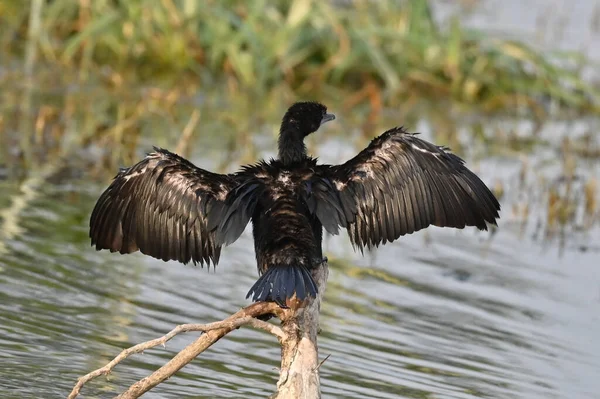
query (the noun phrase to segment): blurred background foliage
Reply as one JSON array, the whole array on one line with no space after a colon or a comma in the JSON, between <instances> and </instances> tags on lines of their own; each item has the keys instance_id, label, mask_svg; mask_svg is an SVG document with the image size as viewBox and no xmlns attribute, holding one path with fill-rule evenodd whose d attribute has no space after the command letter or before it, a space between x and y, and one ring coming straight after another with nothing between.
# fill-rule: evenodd
<instances>
[{"instance_id":1,"label":"blurred background foliage","mask_svg":"<svg viewBox=\"0 0 600 399\"><path fill-rule=\"evenodd\" d=\"M544 119L550 111L578 115L598 112L599 87L582 79L581 70L590 64L577 52L541 52L524 43L490 37L480 32L463 28L456 17L447 26L439 27L427 0L400 1L390 0L317 1L313 0L271 1L262 0L240 1L148 0L128 1L106 0L31 0L3 0L0 4L0 45L4 60L0 72L4 131L21 116L34 123L22 124L18 129L32 138L36 125L53 121L79 120L78 142L107 139L131 149L138 137L122 133L142 128L148 113L177 118L176 104L210 102L216 92L221 106L240 95L251 99L246 106L290 102L296 98L333 98L346 109L368 103L374 121L381 108L403 105L423 99L467 105L479 112L530 116L538 120ZM258 118L273 118L275 114L262 115L258 107L252 110Z\"/></svg>"},{"instance_id":2,"label":"blurred background foliage","mask_svg":"<svg viewBox=\"0 0 600 399\"><path fill-rule=\"evenodd\" d=\"M358 147L390 124L415 127L425 119L439 142L474 157L492 154L517 158L548 141L539 134L547 121L577 121L596 117L600 110L600 85L584 73L598 66L580 52L541 50L524 42L493 36L464 26L456 15L442 22L434 17L432 3L426 0L273 1L259 0L144 0L130 1L108 0L4 0L0 2L0 143L0 161L10 173L24 173L51 163L56 165L78 156L90 164L87 169L104 177L118 166L134 163L153 144L169 147L186 156L195 143L226 151L216 166L221 172L240 162L250 162L262 154L253 134L276 133L275 125L288 104L300 99L319 99L345 117L337 122L334 133L360 132L353 141ZM562 158L565 174L574 176L574 166L565 158L570 154L598 157L597 136L590 130L581 139L552 144L561 151L569 148ZM497 124L506 120L526 122L526 129ZM546 189L547 203L557 203ZM467 129L469 139L460 138L460 131ZM465 12L474 5L462 4Z\"/></svg>"},{"instance_id":3,"label":"blurred background foliage","mask_svg":"<svg viewBox=\"0 0 600 399\"><path fill-rule=\"evenodd\" d=\"M214 280L190 267L168 265L145 256L121 256L89 249L88 222L91 208L119 167L132 165L156 144L188 157L200 167L222 172L273 154L278 125L285 109L296 100L321 100L338 118L308 141L309 150L324 162L342 162L365 146L374 135L399 124L440 145L450 146L496 193L502 204L500 228L488 234L432 228L404 238L363 258L351 250L345 237L325 238L331 269L324 311L323 353L334 353L322 369L325 394L349 397L597 397L598 295L600 136L600 87L598 77L600 7L591 0L530 0L525 7L517 0L0 0L0 352L6 362L0 382L0 397L65 397L76 378L99 366L125 346L159 335L179 322L218 320L243 305L243 293L256 278L252 241L246 234L228 250ZM267 397L275 383L270 372L280 354L270 338L236 335L214 348L157 392L156 397L195 395ZM157 352L137 358L98 388L112 392L163 364L169 352ZM271 348L273 352L249 351L248 347ZM473 24L470 15L477 14L481 23Z\"/></svg>"},{"instance_id":4,"label":"blurred background foliage","mask_svg":"<svg viewBox=\"0 0 600 399\"><path fill-rule=\"evenodd\" d=\"M596 110L597 88L590 87L578 76L585 59L577 54L543 54L522 43L489 38L481 33L463 29L457 19L452 20L449 27L439 29L427 0L399 1L370 1L364 0L324 2L311 0L271 1L262 0L242 1L144 0L140 1L84 0L56 0L34 9L30 6L44 1L3 1L1 39L5 52L24 55L32 41L39 47L40 62L48 68L72 69L85 78L100 71L115 84L133 79L144 82L162 80L171 83L185 75L203 84L210 84L217 79L228 78L240 89L264 93L282 84L300 95L314 95L331 86L355 91L370 84L382 91L387 103L408 93L424 96L440 96L479 106L490 111L512 108L517 103L533 109L545 100L553 100L564 107L582 111Z\"/></svg>"}]
</instances>

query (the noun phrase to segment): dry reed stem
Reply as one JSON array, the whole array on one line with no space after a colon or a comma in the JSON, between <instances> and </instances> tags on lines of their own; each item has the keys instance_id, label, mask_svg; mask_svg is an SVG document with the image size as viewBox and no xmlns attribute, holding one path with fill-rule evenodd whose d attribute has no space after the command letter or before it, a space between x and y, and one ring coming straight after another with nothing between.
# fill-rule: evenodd
<instances>
[{"instance_id":1,"label":"dry reed stem","mask_svg":"<svg viewBox=\"0 0 600 399\"><path fill-rule=\"evenodd\" d=\"M189 145L192 135L200 120L200 110L195 109L192 114L188 122L183 130L176 147L175 153L185 157L189 156Z\"/></svg>"}]
</instances>

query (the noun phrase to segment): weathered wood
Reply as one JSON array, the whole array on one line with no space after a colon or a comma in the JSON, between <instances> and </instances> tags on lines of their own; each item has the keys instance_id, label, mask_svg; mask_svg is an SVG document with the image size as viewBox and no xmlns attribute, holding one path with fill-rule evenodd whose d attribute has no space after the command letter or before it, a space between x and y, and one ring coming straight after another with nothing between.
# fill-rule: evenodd
<instances>
[{"instance_id":1,"label":"weathered wood","mask_svg":"<svg viewBox=\"0 0 600 399\"><path fill-rule=\"evenodd\" d=\"M137 398L154 387L172 376L180 369L221 338L233 330L239 327L234 321L245 318L249 316L253 318L259 316L272 312L279 312L279 308L275 304L262 302L251 305L239 311L222 322L224 325L220 328L208 330L196 340L181 351L177 355L164 365L150 375L137 382L124 392L116 397L116 399L133 399Z\"/></svg>"},{"instance_id":2,"label":"weathered wood","mask_svg":"<svg viewBox=\"0 0 600 399\"><path fill-rule=\"evenodd\" d=\"M192 324L180 325L162 337L139 344L124 350L108 364L80 378L68 398L73 399L78 396L82 387L91 380L101 375L108 375L117 364L132 355L165 343L179 333L191 331L204 331L202 335L155 372L132 385L116 399L130 399L137 398L154 387L172 376L180 369L221 338L233 330L245 325L266 331L276 336L282 346L280 379L277 384L277 392L270 398L285 399L311 399L320 398L319 366L317 340L320 306L325 289L328 275L328 266L324 262L312 273L319 290L317 298L309 299L306 307L298 310L281 308L273 302L261 302L250 305L222 321L208 324ZM282 328L258 319L257 317L272 314L282 319Z\"/></svg>"},{"instance_id":3,"label":"weathered wood","mask_svg":"<svg viewBox=\"0 0 600 399\"><path fill-rule=\"evenodd\" d=\"M286 336L282 341L282 360L279 380L277 386L277 391L270 399L315 399L321 397L320 388L319 366L317 336L319 328L319 318L321 301L325 291L328 274L328 263L323 263L312 273L319 290L319 295L314 300L310 300L308 306L290 317L282 320L282 328Z\"/></svg>"}]
</instances>

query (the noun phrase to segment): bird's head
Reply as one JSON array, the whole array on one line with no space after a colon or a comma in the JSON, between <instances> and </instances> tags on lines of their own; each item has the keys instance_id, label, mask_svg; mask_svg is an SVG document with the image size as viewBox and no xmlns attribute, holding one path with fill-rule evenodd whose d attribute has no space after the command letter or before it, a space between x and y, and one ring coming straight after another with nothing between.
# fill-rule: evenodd
<instances>
[{"instance_id":1,"label":"bird's head","mask_svg":"<svg viewBox=\"0 0 600 399\"><path fill-rule=\"evenodd\" d=\"M289 108L282 119L281 132L295 132L300 133L302 138L318 130L321 125L336 118L335 115L327 113L327 108L322 104L315 102L297 102Z\"/></svg>"}]
</instances>

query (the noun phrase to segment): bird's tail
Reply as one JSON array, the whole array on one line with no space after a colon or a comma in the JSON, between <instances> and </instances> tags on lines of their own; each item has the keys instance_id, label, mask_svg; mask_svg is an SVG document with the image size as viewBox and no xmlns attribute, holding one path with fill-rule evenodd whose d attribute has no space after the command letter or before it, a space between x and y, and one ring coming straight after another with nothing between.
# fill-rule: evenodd
<instances>
[{"instance_id":1,"label":"bird's tail","mask_svg":"<svg viewBox=\"0 0 600 399\"><path fill-rule=\"evenodd\" d=\"M271 301L275 302L282 307L288 307L287 302L295 296L297 300L304 301L309 296L315 298L318 291L317 287L313 279L310 271L303 265L280 265L278 266L270 266L260 277L247 294L248 299L251 295L254 302L265 301Z\"/></svg>"}]
</instances>

